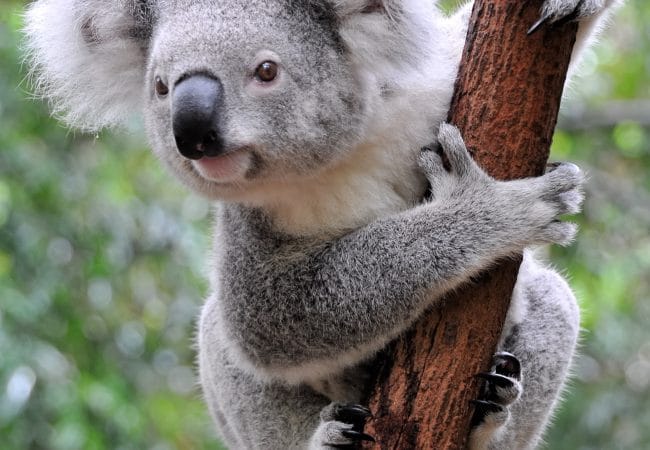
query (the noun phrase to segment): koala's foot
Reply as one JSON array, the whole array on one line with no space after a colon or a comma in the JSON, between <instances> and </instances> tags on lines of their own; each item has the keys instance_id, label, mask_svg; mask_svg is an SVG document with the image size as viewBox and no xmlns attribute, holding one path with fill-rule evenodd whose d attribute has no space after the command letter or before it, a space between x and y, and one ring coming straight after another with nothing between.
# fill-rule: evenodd
<instances>
[{"instance_id":1,"label":"koala's foot","mask_svg":"<svg viewBox=\"0 0 650 450\"><path fill-rule=\"evenodd\" d=\"M333 448L344 449L353 449L358 442L365 441L369 441L374 442L374 438L362 431L367 420L371 415L369 410L361 405L349 404L332 403L321 411L321 422L310 442L310 450Z\"/></svg>"},{"instance_id":2,"label":"koala's foot","mask_svg":"<svg viewBox=\"0 0 650 450\"><path fill-rule=\"evenodd\" d=\"M498 432L501 427L505 426L510 419L509 406L518 400L522 393L521 374L521 364L515 356L506 352L499 352L494 355L490 372L480 373L476 376L486 380L479 399L471 402L475 405L475 411L472 420L473 429L470 438L470 449L474 450L487 448L491 440Z\"/></svg>"},{"instance_id":3,"label":"koala's foot","mask_svg":"<svg viewBox=\"0 0 650 450\"><path fill-rule=\"evenodd\" d=\"M559 21L580 19L594 15L606 8L609 2L606 0L546 0L542 8L539 20L532 26L528 32L530 34L537 30L543 23L554 23Z\"/></svg>"}]
</instances>

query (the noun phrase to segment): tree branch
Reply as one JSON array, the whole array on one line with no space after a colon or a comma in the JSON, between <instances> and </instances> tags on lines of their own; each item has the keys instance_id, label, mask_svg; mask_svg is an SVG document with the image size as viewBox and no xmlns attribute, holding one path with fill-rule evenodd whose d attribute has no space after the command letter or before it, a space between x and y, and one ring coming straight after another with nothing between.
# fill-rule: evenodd
<instances>
[{"instance_id":1,"label":"tree branch","mask_svg":"<svg viewBox=\"0 0 650 450\"><path fill-rule=\"evenodd\" d=\"M450 113L449 121L459 127L476 160L493 176L502 180L542 174L547 160L571 52L577 29L576 23L544 27L527 37L527 31L538 19L542 0L476 0L474 7ZM444 308L429 313L418 322L415 327L395 343L380 373L369 404L374 416L367 430L377 438L377 443L367 448L396 449L463 449L466 445L472 411L469 401L478 396L479 382L473 375L488 368L500 335L520 261L508 261L500 264L471 285L448 297Z\"/></svg>"}]
</instances>

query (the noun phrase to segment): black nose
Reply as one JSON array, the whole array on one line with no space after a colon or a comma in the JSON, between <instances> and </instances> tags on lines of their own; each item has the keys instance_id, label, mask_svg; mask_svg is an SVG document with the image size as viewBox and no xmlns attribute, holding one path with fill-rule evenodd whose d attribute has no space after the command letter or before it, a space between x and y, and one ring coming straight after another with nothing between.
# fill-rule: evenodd
<instances>
[{"instance_id":1,"label":"black nose","mask_svg":"<svg viewBox=\"0 0 650 450\"><path fill-rule=\"evenodd\" d=\"M205 156L216 156L222 153L223 149L222 140L219 131L219 115L223 102L223 87L219 79L201 74L197 74L183 79L177 83L174 89L172 101L172 112L173 130L178 150L186 158L198 160Z\"/></svg>"}]
</instances>

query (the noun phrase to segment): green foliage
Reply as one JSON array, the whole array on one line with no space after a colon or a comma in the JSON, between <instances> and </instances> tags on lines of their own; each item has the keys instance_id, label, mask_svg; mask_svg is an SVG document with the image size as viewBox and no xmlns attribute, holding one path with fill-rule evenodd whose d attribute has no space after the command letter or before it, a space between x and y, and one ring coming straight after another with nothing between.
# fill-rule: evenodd
<instances>
[{"instance_id":1,"label":"green foliage","mask_svg":"<svg viewBox=\"0 0 650 450\"><path fill-rule=\"evenodd\" d=\"M178 449L219 448L195 382L193 331L198 309L206 290L202 265L208 245L209 206L172 181L150 154L140 133L135 136L76 136L48 117L47 107L28 98L18 48L21 3L0 5L0 167L0 447L4 449Z\"/></svg>"},{"instance_id":2,"label":"green foliage","mask_svg":"<svg viewBox=\"0 0 650 450\"><path fill-rule=\"evenodd\" d=\"M576 380L572 383L565 402L547 439L549 449L635 449L650 448L650 357L650 176L650 101L650 79L648 75L650 64L650 35L647 24L650 19L650 3L640 0L631 0L619 13L613 27L594 52L586 55L585 74L575 83L567 102L568 110L601 111L600 116L612 115L614 110L619 110L611 124L589 123L590 114L586 113L582 129L575 131L557 131L553 145L554 157L582 160L590 176L584 213L580 218L582 231L574 245L567 249L552 248L553 260L561 267L566 267L582 305L584 328L581 355L576 364ZM643 108L639 118L630 113L640 102Z\"/></svg>"},{"instance_id":3,"label":"green foliage","mask_svg":"<svg viewBox=\"0 0 650 450\"><path fill-rule=\"evenodd\" d=\"M29 100L18 48L21 0L0 4L0 447L4 449L180 449L219 448L195 384L193 328L206 287L204 279L206 254L209 246L209 206L174 182L148 152L141 132L92 136L76 135L49 118L46 106ZM622 116L620 123L590 123L584 112L611 112L612 100L650 99L650 31L650 2L630 0L598 50L587 54L583 78L573 86L563 124L575 123L576 113L581 129L562 129L555 135L554 158L577 160L589 170L591 178L580 238L571 248L551 250L553 262L567 270L582 301L585 328L582 353L568 397L548 437L549 449L650 449L650 341L650 152L648 123Z\"/></svg>"}]
</instances>

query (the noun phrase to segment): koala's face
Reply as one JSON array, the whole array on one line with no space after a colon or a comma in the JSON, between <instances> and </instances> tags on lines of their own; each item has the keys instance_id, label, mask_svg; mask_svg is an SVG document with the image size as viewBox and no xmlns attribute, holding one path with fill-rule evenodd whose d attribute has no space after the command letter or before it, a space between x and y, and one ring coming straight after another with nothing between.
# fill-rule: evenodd
<instances>
[{"instance_id":1,"label":"koala's face","mask_svg":"<svg viewBox=\"0 0 650 450\"><path fill-rule=\"evenodd\" d=\"M324 3L287 0L275 1L254 0L217 2L213 1L175 0L160 5L149 51L145 110L146 125L154 151L188 184L204 194L215 197L233 197L255 185L298 177L307 177L345 155L357 142L364 116L364 105L361 88L337 31L337 17L333 9Z\"/></svg>"},{"instance_id":2,"label":"koala's face","mask_svg":"<svg viewBox=\"0 0 650 450\"><path fill-rule=\"evenodd\" d=\"M431 23L418 25L418 17L433 15L433 3L415 0L38 0L29 5L26 17L26 42L39 89L50 98L55 112L75 126L92 131L128 121L133 114L142 111L154 151L192 188L211 197L242 200L249 193L269 191L274 183L306 179L344 159L372 135L378 112L395 108L381 108L384 81L424 57L410 54L429 38ZM383 119L382 128L396 121ZM430 12L422 13L424 4L430 5Z\"/></svg>"}]
</instances>

